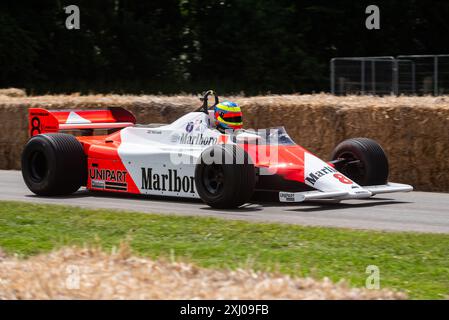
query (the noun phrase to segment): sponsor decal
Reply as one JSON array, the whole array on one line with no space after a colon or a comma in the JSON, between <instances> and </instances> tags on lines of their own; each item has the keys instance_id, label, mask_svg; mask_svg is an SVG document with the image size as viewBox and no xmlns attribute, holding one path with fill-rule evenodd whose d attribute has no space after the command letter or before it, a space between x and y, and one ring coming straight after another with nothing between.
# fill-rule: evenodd
<instances>
[{"instance_id":1,"label":"sponsor decal","mask_svg":"<svg viewBox=\"0 0 449 320\"><path fill-rule=\"evenodd\" d=\"M330 166L325 166L325 167L313 173L311 173L304 179L312 185L314 185L317 181L317 180L326 175L332 173L337 173L338 171L332 167Z\"/></svg>"},{"instance_id":2,"label":"sponsor decal","mask_svg":"<svg viewBox=\"0 0 449 320\"><path fill-rule=\"evenodd\" d=\"M97 189L104 189L105 187L105 182L101 180L91 180L91 187Z\"/></svg>"},{"instance_id":3,"label":"sponsor decal","mask_svg":"<svg viewBox=\"0 0 449 320\"><path fill-rule=\"evenodd\" d=\"M91 179L91 188L96 189L113 190L126 191L128 190L127 185L126 179L127 173L126 171L116 170L103 169L93 168L89 168L89 175Z\"/></svg>"},{"instance_id":4,"label":"sponsor decal","mask_svg":"<svg viewBox=\"0 0 449 320\"><path fill-rule=\"evenodd\" d=\"M127 171L115 170L103 169L93 168L89 168L89 175L92 180L102 180L125 183L126 182Z\"/></svg>"},{"instance_id":5,"label":"sponsor decal","mask_svg":"<svg viewBox=\"0 0 449 320\"><path fill-rule=\"evenodd\" d=\"M45 117L50 115L46 112L31 112L30 115L33 116L41 116Z\"/></svg>"},{"instance_id":6,"label":"sponsor decal","mask_svg":"<svg viewBox=\"0 0 449 320\"><path fill-rule=\"evenodd\" d=\"M209 137L205 136L204 137L202 133L194 135L193 135L185 134L186 133L182 134L179 140L180 145L181 144L202 145L208 145L217 144L217 138L215 137Z\"/></svg>"},{"instance_id":7,"label":"sponsor decal","mask_svg":"<svg viewBox=\"0 0 449 320\"><path fill-rule=\"evenodd\" d=\"M160 130L147 130L147 133L150 134L158 134L158 135L162 134L162 131Z\"/></svg>"},{"instance_id":8,"label":"sponsor decal","mask_svg":"<svg viewBox=\"0 0 449 320\"><path fill-rule=\"evenodd\" d=\"M127 183L123 183L115 182L105 181L105 189L114 190L127 191Z\"/></svg>"},{"instance_id":9,"label":"sponsor decal","mask_svg":"<svg viewBox=\"0 0 449 320\"><path fill-rule=\"evenodd\" d=\"M176 169L168 169L167 173L163 174L155 173L152 168L141 168L142 176L142 180L141 189L148 190L163 191L176 192L195 193L195 184L193 176L180 176Z\"/></svg>"},{"instance_id":10,"label":"sponsor decal","mask_svg":"<svg viewBox=\"0 0 449 320\"><path fill-rule=\"evenodd\" d=\"M204 132L205 128L206 128L205 125L204 125L202 120L198 119L196 121L195 119L194 129L195 131Z\"/></svg>"},{"instance_id":11,"label":"sponsor decal","mask_svg":"<svg viewBox=\"0 0 449 320\"><path fill-rule=\"evenodd\" d=\"M191 133L194 128L194 124L193 122L189 122L186 127L186 132Z\"/></svg>"},{"instance_id":12,"label":"sponsor decal","mask_svg":"<svg viewBox=\"0 0 449 320\"><path fill-rule=\"evenodd\" d=\"M282 192L280 192L279 195L281 201L290 202L295 202L295 198L294 193Z\"/></svg>"}]
</instances>

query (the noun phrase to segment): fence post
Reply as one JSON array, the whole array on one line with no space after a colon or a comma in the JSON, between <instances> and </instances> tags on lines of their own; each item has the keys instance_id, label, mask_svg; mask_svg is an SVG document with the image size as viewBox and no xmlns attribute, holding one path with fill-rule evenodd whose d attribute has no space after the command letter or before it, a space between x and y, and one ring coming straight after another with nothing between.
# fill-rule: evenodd
<instances>
[{"instance_id":1,"label":"fence post","mask_svg":"<svg viewBox=\"0 0 449 320\"><path fill-rule=\"evenodd\" d=\"M438 56L435 56L434 59L434 96L437 96L438 94Z\"/></svg>"},{"instance_id":2,"label":"fence post","mask_svg":"<svg viewBox=\"0 0 449 320\"><path fill-rule=\"evenodd\" d=\"M393 94L397 96L399 95L398 80L398 61L397 59L393 59L392 61L393 65L393 79L392 79L393 81L392 86L393 84Z\"/></svg>"},{"instance_id":3,"label":"fence post","mask_svg":"<svg viewBox=\"0 0 449 320\"><path fill-rule=\"evenodd\" d=\"M335 94L335 59L331 59L330 66L330 70L331 72L330 76L331 84L331 92L334 96Z\"/></svg>"},{"instance_id":4,"label":"fence post","mask_svg":"<svg viewBox=\"0 0 449 320\"><path fill-rule=\"evenodd\" d=\"M365 60L362 59L361 62L361 93L362 95L365 94Z\"/></svg>"}]
</instances>

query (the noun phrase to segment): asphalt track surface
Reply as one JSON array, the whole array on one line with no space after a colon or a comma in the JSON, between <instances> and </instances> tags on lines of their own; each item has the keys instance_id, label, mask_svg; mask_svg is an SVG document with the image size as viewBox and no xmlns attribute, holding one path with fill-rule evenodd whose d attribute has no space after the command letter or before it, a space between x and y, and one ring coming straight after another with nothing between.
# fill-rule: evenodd
<instances>
[{"instance_id":1,"label":"asphalt track surface","mask_svg":"<svg viewBox=\"0 0 449 320\"><path fill-rule=\"evenodd\" d=\"M154 213L203 216L230 219L237 219L255 222L271 222L304 225L395 231L410 231L440 233L449 233L449 194L424 192L396 193L379 195L370 199L360 200L350 200L339 203L312 202L293 204L284 204L272 202L258 202L246 205L242 208L235 210L218 210L212 209L198 200L186 200L145 196L130 196L113 194L93 193L86 190L81 190L71 196L49 198L36 196L29 191L23 181L20 171L14 171L0 170L0 200L9 200L51 204L59 204L75 206L86 208L99 208Z\"/></svg>"}]
</instances>

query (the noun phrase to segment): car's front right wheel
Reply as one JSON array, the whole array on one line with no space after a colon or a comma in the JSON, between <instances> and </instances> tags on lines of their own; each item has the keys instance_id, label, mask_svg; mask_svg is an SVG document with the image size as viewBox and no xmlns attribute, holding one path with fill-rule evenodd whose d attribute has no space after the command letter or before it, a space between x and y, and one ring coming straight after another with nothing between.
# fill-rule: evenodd
<instances>
[{"instance_id":1,"label":"car's front right wheel","mask_svg":"<svg viewBox=\"0 0 449 320\"><path fill-rule=\"evenodd\" d=\"M381 146L374 140L367 138L355 138L345 140L336 146L331 157L336 169L352 180L362 186L387 184L389 171L389 166L387 157Z\"/></svg>"}]
</instances>

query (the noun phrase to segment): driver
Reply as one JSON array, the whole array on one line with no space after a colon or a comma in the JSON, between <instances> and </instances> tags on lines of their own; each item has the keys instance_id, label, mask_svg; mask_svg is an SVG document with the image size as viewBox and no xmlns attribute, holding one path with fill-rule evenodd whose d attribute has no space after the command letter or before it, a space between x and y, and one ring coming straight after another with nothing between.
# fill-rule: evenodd
<instances>
[{"instance_id":1,"label":"driver","mask_svg":"<svg viewBox=\"0 0 449 320\"><path fill-rule=\"evenodd\" d=\"M228 101L224 101L219 103L214 106L214 115L216 128L223 133L231 131L231 132L242 129L243 125L242 117L242 113L240 107L236 103Z\"/></svg>"}]
</instances>

